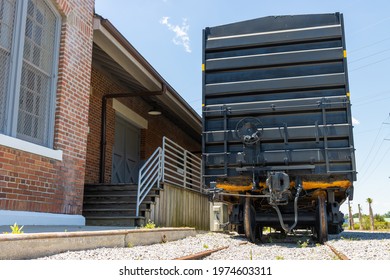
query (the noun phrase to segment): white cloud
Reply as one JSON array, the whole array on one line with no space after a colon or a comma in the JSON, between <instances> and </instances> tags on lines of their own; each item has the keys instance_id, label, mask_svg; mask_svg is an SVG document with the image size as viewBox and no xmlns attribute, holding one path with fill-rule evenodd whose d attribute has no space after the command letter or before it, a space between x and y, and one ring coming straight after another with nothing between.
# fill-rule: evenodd
<instances>
[{"instance_id":1,"label":"white cloud","mask_svg":"<svg viewBox=\"0 0 390 280\"><path fill-rule=\"evenodd\" d=\"M352 118L352 124L355 125L359 125L360 123L360 121L353 117Z\"/></svg>"},{"instance_id":2,"label":"white cloud","mask_svg":"<svg viewBox=\"0 0 390 280\"><path fill-rule=\"evenodd\" d=\"M169 17L163 17L160 21L160 23L167 26L169 30L174 32L175 36L172 40L174 44L183 46L186 52L191 53L190 43L190 39L188 34L189 26L187 22L187 19L183 19L181 26L172 24L169 21Z\"/></svg>"}]
</instances>

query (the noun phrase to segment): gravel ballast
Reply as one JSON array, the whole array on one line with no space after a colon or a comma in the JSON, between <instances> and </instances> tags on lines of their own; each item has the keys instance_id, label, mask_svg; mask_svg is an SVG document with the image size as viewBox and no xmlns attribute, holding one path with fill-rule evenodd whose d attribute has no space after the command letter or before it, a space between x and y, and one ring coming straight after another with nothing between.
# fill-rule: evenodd
<instances>
[{"instance_id":1,"label":"gravel ballast","mask_svg":"<svg viewBox=\"0 0 390 280\"><path fill-rule=\"evenodd\" d=\"M267 242L255 244L247 242L242 236L229 234L217 233L203 233L195 236L176 241L145 246L139 246L124 248L102 248L91 250L68 252L46 257L39 259L56 260L169 260L203 251L228 246L230 248L214 253L204 260L317 260L336 260L337 258L328 246L317 244L308 236L292 236L285 240L280 240L273 238L267 238ZM329 242L337 250L353 260L390 260L390 233L378 232L346 231L338 235L330 235Z\"/></svg>"}]
</instances>

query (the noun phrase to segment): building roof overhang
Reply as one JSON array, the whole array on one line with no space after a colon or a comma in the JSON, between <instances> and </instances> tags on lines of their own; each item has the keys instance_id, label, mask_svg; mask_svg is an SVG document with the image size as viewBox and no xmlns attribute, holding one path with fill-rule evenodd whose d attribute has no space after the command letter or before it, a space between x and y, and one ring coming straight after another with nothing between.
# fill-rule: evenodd
<instances>
[{"instance_id":1,"label":"building roof overhang","mask_svg":"<svg viewBox=\"0 0 390 280\"><path fill-rule=\"evenodd\" d=\"M116 81L131 92L140 92L142 98L142 92L153 92L162 91L166 87L163 94L152 96L143 96L151 102L151 106L157 105L163 112L165 116L171 119L177 124L183 128L199 141L202 130L202 124L200 116L150 64L107 19L105 19L98 15L95 15L93 25L94 30L93 43L93 65L104 70Z\"/></svg>"}]
</instances>

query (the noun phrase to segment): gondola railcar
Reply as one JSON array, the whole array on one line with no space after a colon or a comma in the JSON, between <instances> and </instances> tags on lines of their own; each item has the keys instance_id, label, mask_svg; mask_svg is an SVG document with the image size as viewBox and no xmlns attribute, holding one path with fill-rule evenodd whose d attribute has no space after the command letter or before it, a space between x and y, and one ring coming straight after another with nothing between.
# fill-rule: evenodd
<instances>
[{"instance_id":1,"label":"gondola railcar","mask_svg":"<svg viewBox=\"0 0 390 280\"><path fill-rule=\"evenodd\" d=\"M356 177L351 106L348 80L346 46L342 13L282 16L272 16L208 28L203 30L203 90L202 117L203 121L202 164L204 186L214 198L221 199L230 205L229 223L253 241L261 235L262 228L268 226L289 232L295 229L310 228L319 242L323 243L328 239L328 235L342 232L343 215L340 211L340 205L348 198L353 199L353 183Z\"/></svg>"}]
</instances>

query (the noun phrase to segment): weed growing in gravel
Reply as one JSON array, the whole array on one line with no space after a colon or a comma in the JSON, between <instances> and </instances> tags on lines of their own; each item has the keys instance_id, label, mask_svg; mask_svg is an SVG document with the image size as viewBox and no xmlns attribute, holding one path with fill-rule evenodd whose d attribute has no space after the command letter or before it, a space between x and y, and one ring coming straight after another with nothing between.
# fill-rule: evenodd
<instances>
[{"instance_id":1,"label":"weed growing in gravel","mask_svg":"<svg viewBox=\"0 0 390 280\"><path fill-rule=\"evenodd\" d=\"M309 246L309 240L305 241L297 241L297 244L299 248L305 248Z\"/></svg>"},{"instance_id":2,"label":"weed growing in gravel","mask_svg":"<svg viewBox=\"0 0 390 280\"><path fill-rule=\"evenodd\" d=\"M253 257L252 248L249 253L250 254L249 259L252 260L253 260Z\"/></svg>"},{"instance_id":3,"label":"weed growing in gravel","mask_svg":"<svg viewBox=\"0 0 390 280\"><path fill-rule=\"evenodd\" d=\"M276 260L284 260L284 257L282 256L276 256Z\"/></svg>"},{"instance_id":4,"label":"weed growing in gravel","mask_svg":"<svg viewBox=\"0 0 390 280\"><path fill-rule=\"evenodd\" d=\"M206 244L204 244L203 247L204 249L208 249L210 247Z\"/></svg>"},{"instance_id":5,"label":"weed growing in gravel","mask_svg":"<svg viewBox=\"0 0 390 280\"><path fill-rule=\"evenodd\" d=\"M11 228L11 234L20 234L25 233L22 230L24 226L19 227L16 222L15 224L14 222L14 225L9 227ZM8 232L3 232L3 234L8 234Z\"/></svg>"},{"instance_id":6,"label":"weed growing in gravel","mask_svg":"<svg viewBox=\"0 0 390 280\"><path fill-rule=\"evenodd\" d=\"M154 223L155 222L153 222L150 220L148 220L148 223L143 227L149 229L154 229L156 227Z\"/></svg>"},{"instance_id":7,"label":"weed growing in gravel","mask_svg":"<svg viewBox=\"0 0 390 280\"><path fill-rule=\"evenodd\" d=\"M334 260L340 260L340 258L338 256L334 255L330 255L333 261Z\"/></svg>"},{"instance_id":8,"label":"weed growing in gravel","mask_svg":"<svg viewBox=\"0 0 390 280\"><path fill-rule=\"evenodd\" d=\"M131 242L128 242L127 245L128 248L133 248L134 246L135 245Z\"/></svg>"},{"instance_id":9,"label":"weed growing in gravel","mask_svg":"<svg viewBox=\"0 0 390 280\"><path fill-rule=\"evenodd\" d=\"M356 237L351 237L347 238L342 236L340 238L341 240L352 241L359 241L363 239Z\"/></svg>"}]
</instances>

